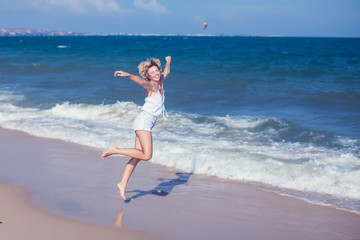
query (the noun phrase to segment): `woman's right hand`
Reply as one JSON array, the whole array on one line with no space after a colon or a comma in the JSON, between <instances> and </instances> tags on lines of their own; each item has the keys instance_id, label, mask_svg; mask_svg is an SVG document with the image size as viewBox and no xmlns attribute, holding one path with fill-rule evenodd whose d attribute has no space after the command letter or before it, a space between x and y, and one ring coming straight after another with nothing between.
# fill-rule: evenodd
<instances>
[{"instance_id":1,"label":"woman's right hand","mask_svg":"<svg viewBox=\"0 0 360 240\"><path fill-rule=\"evenodd\" d=\"M115 71L114 73L114 77L119 76L121 77L125 77L129 76L129 73L127 73L123 71Z\"/></svg>"}]
</instances>

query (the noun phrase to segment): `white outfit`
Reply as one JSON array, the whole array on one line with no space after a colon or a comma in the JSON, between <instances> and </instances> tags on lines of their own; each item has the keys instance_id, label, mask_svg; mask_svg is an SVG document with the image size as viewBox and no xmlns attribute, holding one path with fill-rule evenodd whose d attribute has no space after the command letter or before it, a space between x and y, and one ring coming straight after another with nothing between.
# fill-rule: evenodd
<instances>
[{"instance_id":1,"label":"white outfit","mask_svg":"<svg viewBox=\"0 0 360 240\"><path fill-rule=\"evenodd\" d=\"M165 96L160 93L160 91L158 91L158 92L150 97L146 97L145 99L145 103L142 108L142 112L137 116L134 122L134 130L150 131L151 132L153 127L155 126L157 119L165 110L164 105L165 100Z\"/></svg>"},{"instance_id":2,"label":"white outfit","mask_svg":"<svg viewBox=\"0 0 360 240\"><path fill-rule=\"evenodd\" d=\"M158 92L153 95L150 97L146 97L145 99L145 103L142 108L142 111L145 111L157 118L161 115L164 109L165 97L165 95L162 95L159 90Z\"/></svg>"}]
</instances>

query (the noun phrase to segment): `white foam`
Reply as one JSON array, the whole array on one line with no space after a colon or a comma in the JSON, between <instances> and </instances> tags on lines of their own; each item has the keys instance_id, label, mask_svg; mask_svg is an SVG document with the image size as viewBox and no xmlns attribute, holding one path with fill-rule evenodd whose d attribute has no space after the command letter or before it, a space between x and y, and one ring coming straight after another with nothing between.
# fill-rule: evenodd
<instances>
[{"instance_id":1,"label":"white foam","mask_svg":"<svg viewBox=\"0 0 360 240\"><path fill-rule=\"evenodd\" d=\"M0 123L2 127L24 131L35 136L58 139L66 141L99 148L105 148L114 143L119 143L119 141L129 141L132 134L129 127L137 114L140 110L134 103L118 103L111 105L100 105L72 104L66 103L57 105L51 109L45 110L18 107L9 103L3 103L0 107ZM125 136L120 138L117 136Z\"/></svg>"},{"instance_id":2,"label":"white foam","mask_svg":"<svg viewBox=\"0 0 360 240\"><path fill-rule=\"evenodd\" d=\"M0 103L9 102L13 102L20 101L24 99L24 96L13 91L9 91L5 89L0 89Z\"/></svg>"},{"instance_id":3,"label":"white foam","mask_svg":"<svg viewBox=\"0 0 360 240\"><path fill-rule=\"evenodd\" d=\"M221 178L252 182L258 182L286 189L330 195L341 198L360 200L360 162L357 153L359 149L359 144L357 140L338 137L338 143L346 146L341 149L312 144L311 141L306 142L273 141L273 137L279 134L277 128L272 126L266 128L262 127L273 124L282 128L289 127L288 124L274 118L266 118L242 116L209 117L192 114L184 114L169 112L167 119L159 119L158 123L153 132L154 144L154 152L152 162L180 169L184 171L215 176ZM99 148L105 149L114 144L123 147L132 146L134 141L133 121L142 108L131 102L118 102L114 104L106 105L72 104L68 103L58 104L50 109L23 108L14 105L7 100L20 97L7 92L0 94L0 123L2 127L24 131L36 136L53 138ZM360 207L354 210L360 212Z\"/></svg>"},{"instance_id":4,"label":"white foam","mask_svg":"<svg viewBox=\"0 0 360 240\"><path fill-rule=\"evenodd\" d=\"M158 124L158 131L154 132L155 146L153 162L181 169L186 171L210 175L229 179L264 183L283 188L315 192L322 194L330 194L341 198L360 199L360 165L359 158L356 154L357 150L349 151L349 149L333 149L322 146L316 146L309 143L287 142L275 142L267 136L277 131L272 128L258 133L251 130L268 121L274 121L274 119L244 117L240 119L227 116L223 118L216 118L216 123L194 123L187 117L181 121L176 121ZM353 143L353 148L358 149L358 145L354 144L354 140L348 140L347 143Z\"/></svg>"}]
</instances>

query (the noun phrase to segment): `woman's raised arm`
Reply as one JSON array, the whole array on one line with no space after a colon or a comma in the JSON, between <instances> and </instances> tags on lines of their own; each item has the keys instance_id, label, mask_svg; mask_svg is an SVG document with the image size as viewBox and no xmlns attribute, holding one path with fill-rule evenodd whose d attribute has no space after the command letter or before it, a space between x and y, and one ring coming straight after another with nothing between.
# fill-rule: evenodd
<instances>
[{"instance_id":1,"label":"woman's raised arm","mask_svg":"<svg viewBox=\"0 0 360 240\"><path fill-rule=\"evenodd\" d=\"M166 64L165 68L163 72L164 79L170 74L170 70L171 58L172 60L171 56L168 56L164 59L166 60Z\"/></svg>"},{"instance_id":2,"label":"woman's raised arm","mask_svg":"<svg viewBox=\"0 0 360 240\"><path fill-rule=\"evenodd\" d=\"M126 77L133 81L141 86L146 89L150 89L152 87L149 82L136 75L131 74L123 71L115 71L114 73L114 77L118 76L122 77Z\"/></svg>"}]
</instances>

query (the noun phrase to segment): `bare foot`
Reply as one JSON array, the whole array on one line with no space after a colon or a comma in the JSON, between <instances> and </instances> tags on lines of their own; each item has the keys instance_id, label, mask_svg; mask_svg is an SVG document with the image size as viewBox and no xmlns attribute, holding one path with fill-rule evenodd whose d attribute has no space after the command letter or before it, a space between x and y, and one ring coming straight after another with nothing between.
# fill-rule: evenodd
<instances>
[{"instance_id":1,"label":"bare foot","mask_svg":"<svg viewBox=\"0 0 360 240\"><path fill-rule=\"evenodd\" d=\"M125 196L125 187L123 186L119 183L118 185L117 183L117 188L119 189L121 198L122 198L122 200L126 201L127 200Z\"/></svg>"},{"instance_id":2,"label":"bare foot","mask_svg":"<svg viewBox=\"0 0 360 240\"><path fill-rule=\"evenodd\" d=\"M117 146L116 148L115 144L114 146L112 146L109 150L104 153L103 153L101 157L104 159L104 158L112 155L116 153Z\"/></svg>"}]
</instances>

